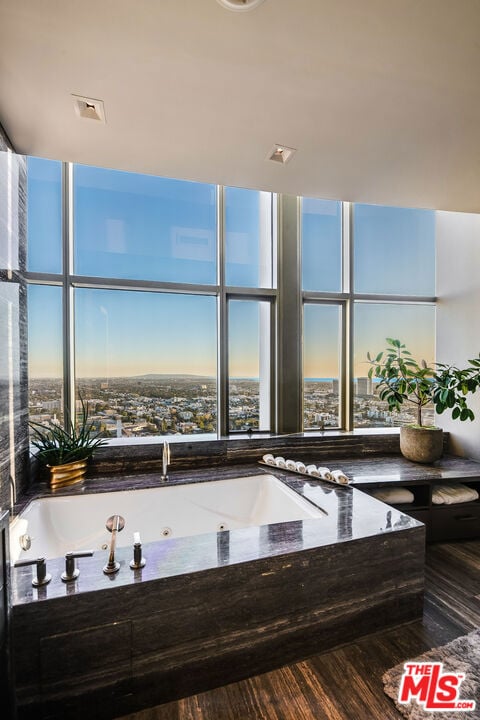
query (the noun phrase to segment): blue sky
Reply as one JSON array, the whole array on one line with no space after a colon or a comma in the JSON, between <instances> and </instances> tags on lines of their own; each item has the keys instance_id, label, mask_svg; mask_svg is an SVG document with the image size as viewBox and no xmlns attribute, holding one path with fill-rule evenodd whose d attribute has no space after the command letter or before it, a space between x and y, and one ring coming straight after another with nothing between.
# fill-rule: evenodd
<instances>
[{"instance_id":1,"label":"blue sky","mask_svg":"<svg viewBox=\"0 0 480 720\"><path fill-rule=\"evenodd\" d=\"M83 275L205 284L216 284L216 186L75 165L74 178L75 273ZM154 372L216 375L216 303L214 297L82 289L75 289L77 366L78 377L133 375ZM434 264L429 260L434 253L434 212L427 211L357 205L354 212L356 291L370 293L434 294ZM228 285L254 286L269 276L268 267L261 267L260 232L268 233L266 193L227 187L225 196L226 280ZM58 162L28 158L28 270L61 273L61 166ZM302 282L304 290L341 291L341 206L339 202L304 198L302 218L303 248ZM389 334L407 341L416 353L432 356L434 309L377 305L359 307L355 314L356 361L355 374L365 375L363 363L367 351L378 351ZM61 293L59 288L33 287L29 288L30 360L32 377L58 377L61 370ZM338 308L306 308L304 322L305 344L304 370L307 377L335 377L338 373ZM237 303L231 305L230 371L233 376L258 376L258 340L260 331L257 303Z\"/></svg>"},{"instance_id":2,"label":"blue sky","mask_svg":"<svg viewBox=\"0 0 480 720\"><path fill-rule=\"evenodd\" d=\"M353 234L355 239L354 260L355 291L359 293L398 294L435 296L435 263L431 261L435 256L435 211L356 204L354 208Z\"/></svg>"},{"instance_id":3,"label":"blue sky","mask_svg":"<svg viewBox=\"0 0 480 720\"><path fill-rule=\"evenodd\" d=\"M342 286L341 240L342 236L341 203L336 201L331 201L308 198L304 198L302 204L302 289L308 291L341 292Z\"/></svg>"}]
</instances>

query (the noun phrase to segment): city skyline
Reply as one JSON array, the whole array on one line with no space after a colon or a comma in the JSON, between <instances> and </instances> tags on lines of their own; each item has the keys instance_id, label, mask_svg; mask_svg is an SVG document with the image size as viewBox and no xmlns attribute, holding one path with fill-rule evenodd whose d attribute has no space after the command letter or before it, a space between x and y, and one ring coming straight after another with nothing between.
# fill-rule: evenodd
<instances>
[{"instance_id":1,"label":"city skyline","mask_svg":"<svg viewBox=\"0 0 480 720\"><path fill-rule=\"evenodd\" d=\"M169 376L139 376L131 378L110 378L107 382L102 378L83 378L77 380L77 391L88 404L90 421L95 431L108 438L211 434L217 432L217 384L215 378L173 375ZM305 379L303 393L304 430L334 428L339 427L339 382L337 378L317 378L313 380ZM355 379L354 412L355 427L390 427L415 422L414 409L407 404L399 413L390 413L386 404L378 396L377 384L367 377ZM248 432L259 429L262 420L260 382L246 378L237 378L230 381L228 422L230 431ZM31 420L48 426L63 421L63 385L61 379L31 379L29 390L29 414ZM433 406L425 408L425 419L433 423ZM81 402L77 398L77 411L81 411Z\"/></svg>"}]
</instances>

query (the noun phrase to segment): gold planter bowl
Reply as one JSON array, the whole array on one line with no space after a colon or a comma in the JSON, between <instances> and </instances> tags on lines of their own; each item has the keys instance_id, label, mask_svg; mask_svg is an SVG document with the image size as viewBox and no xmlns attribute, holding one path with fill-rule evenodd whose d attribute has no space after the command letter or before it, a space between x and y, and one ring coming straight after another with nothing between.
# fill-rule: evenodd
<instances>
[{"instance_id":1,"label":"gold planter bowl","mask_svg":"<svg viewBox=\"0 0 480 720\"><path fill-rule=\"evenodd\" d=\"M50 485L51 489L57 489L83 482L82 481L86 473L87 465L87 459L82 459L84 460L75 461L61 465L53 466L47 465L50 472Z\"/></svg>"}]
</instances>

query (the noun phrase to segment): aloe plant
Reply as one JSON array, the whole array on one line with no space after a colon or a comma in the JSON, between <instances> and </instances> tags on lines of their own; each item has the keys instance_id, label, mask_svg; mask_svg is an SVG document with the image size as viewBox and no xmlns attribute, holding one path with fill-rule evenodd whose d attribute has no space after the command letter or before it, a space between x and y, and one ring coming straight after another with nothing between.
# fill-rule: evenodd
<instances>
[{"instance_id":1,"label":"aloe plant","mask_svg":"<svg viewBox=\"0 0 480 720\"><path fill-rule=\"evenodd\" d=\"M432 401L437 413L441 414L447 409L452 411L452 419L474 420L474 412L467 406L466 395L475 392L480 385L480 357L468 361L469 367L462 369L442 363L434 363L431 367L423 360L417 362L404 344L398 339L386 338L387 348L374 357L367 352L367 360L371 366L368 373L368 377L378 379L379 398L387 402L390 411L399 411L404 401L416 405L417 423L422 428L422 408Z\"/></svg>"},{"instance_id":2,"label":"aloe plant","mask_svg":"<svg viewBox=\"0 0 480 720\"><path fill-rule=\"evenodd\" d=\"M106 443L105 439L99 438L93 427L93 423L88 420L88 405L80 398L82 409L77 425L69 419L66 419L64 428L59 425L55 425L47 428L42 424L35 422L29 422L34 434L32 444L38 451L36 455L44 465L55 466L82 460L90 458L96 448Z\"/></svg>"}]
</instances>

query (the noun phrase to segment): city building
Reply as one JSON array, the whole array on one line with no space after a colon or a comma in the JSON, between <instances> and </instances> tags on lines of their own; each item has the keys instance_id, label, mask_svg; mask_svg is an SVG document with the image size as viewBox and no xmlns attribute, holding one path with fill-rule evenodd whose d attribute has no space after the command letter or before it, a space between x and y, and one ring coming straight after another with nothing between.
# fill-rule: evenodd
<instances>
[{"instance_id":1,"label":"city building","mask_svg":"<svg viewBox=\"0 0 480 720\"><path fill-rule=\"evenodd\" d=\"M373 383L371 378L367 377L358 377L357 380L357 395L362 396L369 396L373 395Z\"/></svg>"}]
</instances>

